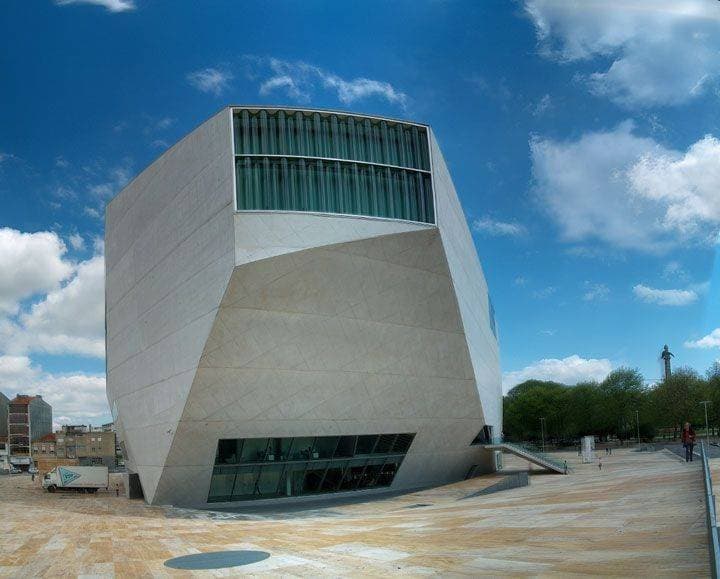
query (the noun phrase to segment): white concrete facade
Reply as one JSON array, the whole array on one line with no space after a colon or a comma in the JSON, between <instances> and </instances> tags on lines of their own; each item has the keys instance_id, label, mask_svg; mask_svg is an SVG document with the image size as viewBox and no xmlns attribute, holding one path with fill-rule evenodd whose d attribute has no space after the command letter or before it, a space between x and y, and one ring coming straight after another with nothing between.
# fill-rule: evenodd
<instances>
[{"instance_id":1,"label":"white concrete facade","mask_svg":"<svg viewBox=\"0 0 720 579\"><path fill-rule=\"evenodd\" d=\"M106 213L107 393L130 470L138 472L146 500L151 504L206 505L219 439L238 438L415 433L415 438L392 483L392 489L421 487L463 479L473 466L485 471L493 470L493 454L470 444L485 424L502 430L502 402L498 344L491 328L487 287L464 215L439 148L429 128L436 224L375 217L283 211L235 211L232 108L223 110L180 141L130 183L109 205Z\"/></svg>"}]
</instances>

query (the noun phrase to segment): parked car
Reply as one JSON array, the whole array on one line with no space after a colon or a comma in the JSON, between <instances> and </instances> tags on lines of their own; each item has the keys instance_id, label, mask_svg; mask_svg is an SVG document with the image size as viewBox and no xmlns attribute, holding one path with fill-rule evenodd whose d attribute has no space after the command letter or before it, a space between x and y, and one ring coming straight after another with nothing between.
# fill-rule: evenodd
<instances>
[{"instance_id":1,"label":"parked car","mask_svg":"<svg viewBox=\"0 0 720 579\"><path fill-rule=\"evenodd\" d=\"M21 469L17 468L18 467L11 466L10 470L9 471L10 474L19 474L22 472Z\"/></svg>"},{"instance_id":2,"label":"parked car","mask_svg":"<svg viewBox=\"0 0 720 579\"><path fill-rule=\"evenodd\" d=\"M38 468L34 466L33 466L28 469L29 474L38 474L39 472Z\"/></svg>"}]
</instances>

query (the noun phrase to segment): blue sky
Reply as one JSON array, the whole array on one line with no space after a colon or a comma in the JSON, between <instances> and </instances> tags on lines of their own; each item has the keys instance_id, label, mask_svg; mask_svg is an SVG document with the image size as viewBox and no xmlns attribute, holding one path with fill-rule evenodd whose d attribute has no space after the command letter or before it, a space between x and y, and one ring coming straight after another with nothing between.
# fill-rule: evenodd
<instances>
[{"instance_id":1,"label":"blue sky","mask_svg":"<svg viewBox=\"0 0 720 579\"><path fill-rule=\"evenodd\" d=\"M716 260L720 210L720 83L720 4L712 0L590 0L574 3L559 0L356 2L161 2L157 0L8 0L0 6L0 392L42 392L54 405L56 421L109 421L104 392L103 323L103 212L106 201L174 142L226 104L306 105L407 118L431 124L439 140L467 215L492 293L500 331L505 388L529 377L564 380L600 379L618 365L637 366L650 381L660 375L658 355L664 342L676 353L675 363L703 371L720 356L720 264Z\"/></svg>"}]
</instances>

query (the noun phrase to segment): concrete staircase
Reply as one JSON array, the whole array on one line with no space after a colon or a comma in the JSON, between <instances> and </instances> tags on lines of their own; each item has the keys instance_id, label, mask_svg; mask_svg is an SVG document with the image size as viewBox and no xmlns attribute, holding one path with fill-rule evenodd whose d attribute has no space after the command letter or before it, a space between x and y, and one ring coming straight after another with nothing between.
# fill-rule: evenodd
<instances>
[{"instance_id":1,"label":"concrete staircase","mask_svg":"<svg viewBox=\"0 0 720 579\"><path fill-rule=\"evenodd\" d=\"M529 447L520 444L500 441L483 446L487 450L502 451L511 453L532 463L558 474L565 474L566 471L564 462L551 457L546 454L537 451Z\"/></svg>"}]
</instances>

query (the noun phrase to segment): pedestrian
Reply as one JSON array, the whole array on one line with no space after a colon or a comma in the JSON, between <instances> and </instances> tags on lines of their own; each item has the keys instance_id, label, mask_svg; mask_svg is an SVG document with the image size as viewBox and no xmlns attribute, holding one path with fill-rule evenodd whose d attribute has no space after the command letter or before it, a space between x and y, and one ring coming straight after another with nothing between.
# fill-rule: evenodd
<instances>
[{"instance_id":1,"label":"pedestrian","mask_svg":"<svg viewBox=\"0 0 720 579\"><path fill-rule=\"evenodd\" d=\"M564 463L564 474L567 475L568 473L568 469L567 460L565 460Z\"/></svg>"},{"instance_id":2,"label":"pedestrian","mask_svg":"<svg viewBox=\"0 0 720 579\"><path fill-rule=\"evenodd\" d=\"M120 484L116 483L116 489L115 487L116 493L116 497L119 497L119 485Z\"/></svg>"},{"instance_id":3,"label":"pedestrian","mask_svg":"<svg viewBox=\"0 0 720 579\"><path fill-rule=\"evenodd\" d=\"M35 474L33 473L31 473L31 482L34 482L35 478Z\"/></svg>"},{"instance_id":4,"label":"pedestrian","mask_svg":"<svg viewBox=\"0 0 720 579\"><path fill-rule=\"evenodd\" d=\"M609 454L612 455L612 447L610 447L609 450Z\"/></svg>"},{"instance_id":5,"label":"pedestrian","mask_svg":"<svg viewBox=\"0 0 720 579\"><path fill-rule=\"evenodd\" d=\"M689 422L686 422L683 429L681 437L682 442L685 450L685 454L686 462L693 462L693 450L696 436L694 430Z\"/></svg>"},{"instance_id":6,"label":"pedestrian","mask_svg":"<svg viewBox=\"0 0 720 579\"><path fill-rule=\"evenodd\" d=\"M602 469L602 462L601 458L597 459L599 460L598 465L600 472Z\"/></svg>"}]
</instances>

